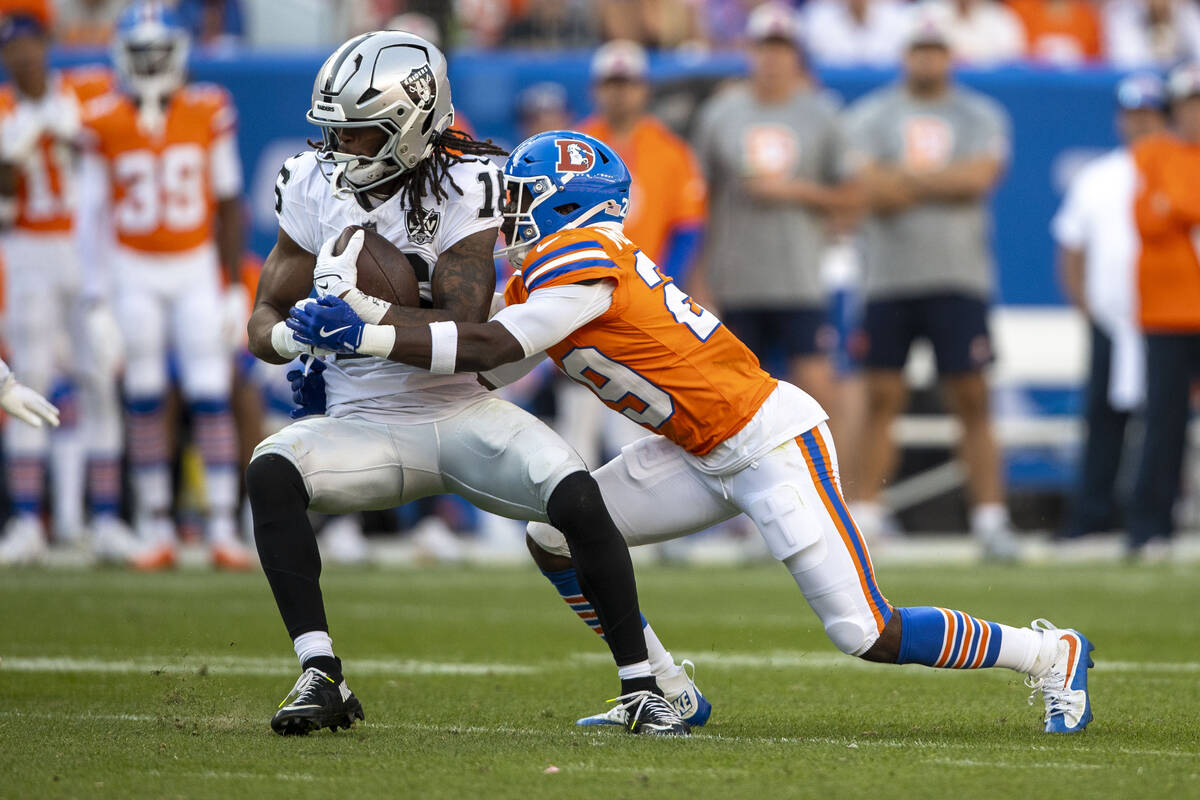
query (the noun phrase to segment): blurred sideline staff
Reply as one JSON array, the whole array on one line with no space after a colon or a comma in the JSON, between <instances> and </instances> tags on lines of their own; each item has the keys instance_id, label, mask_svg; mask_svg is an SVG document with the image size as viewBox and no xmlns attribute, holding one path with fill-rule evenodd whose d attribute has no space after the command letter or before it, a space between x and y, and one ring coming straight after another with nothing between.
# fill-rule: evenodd
<instances>
[{"instance_id":1,"label":"blurred sideline staff","mask_svg":"<svg viewBox=\"0 0 1200 800\"><path fill-rule=\"evenodd\" d=\"M1116 127L1124 144L1085 166L1073 177L1062 206L1052 222L1052 232L1059 246L1061 277L1069 300L1088 317L1091 343L1090 369L1085 398L1086 440L1081 454L1070 512L1063 533L1068 538L1116 528L1118 519L1117 484L1129 415L1141 403L1144 392L1144 346L1138 326L1136 280L1139 241L1133 214L1136 174L1131 148L1146 137L1163 131L1166 96L1162 81L1154 74L1139 74L1121 80L1116 89Z\"/></svg>"},{"instance_id":2,"label":"blurred sideline staff","mask_svg":"<svg viewBox=\"0 0 1200 800\"><path fill-rule=\"evenodd\" d=\"M1167 83L1172 130L1140 140L1132 149L1140 183L1134 210L1141 243L1138 271L1139 314L1146 345L1145 437L1128 513L1129 548L1135 554L1153 541L1169 542L1174 533L1173 510L1179 495L1183 453L1186 445L1190 386L1200 371L1200 259L1196 250L1200 244L1200 135L1200 64L1182 64L1171 72Z\"/></svg>"}]
</instances>

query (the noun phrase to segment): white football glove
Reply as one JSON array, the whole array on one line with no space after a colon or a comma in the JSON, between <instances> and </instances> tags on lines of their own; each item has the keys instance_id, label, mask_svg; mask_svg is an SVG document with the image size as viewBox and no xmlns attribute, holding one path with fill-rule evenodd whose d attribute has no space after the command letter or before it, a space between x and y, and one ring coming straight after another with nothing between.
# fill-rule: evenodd
<instances>
[{"instance_id":1,"label":"white football glove","mask_svg":"<svg viewBox=\"0 0 1200 800\"><path fill-rule=\"evenodd\" d=\"M67 143L72 143L78 140L81 130L80 109L79 104L74 95L69 93L61 93L53 96L41 104L40 109L43 122L44 130L57 140Z\"/></svg>"},{"instance_id":2,"label":"white football glove","mask_svg":"<svg viewBox=\"0 0 1200 800\"><path fill-rule=\"evenodd\" d=\"M110 306L103 302L95 302L84 310L84 322L92 368L99 379L108 381L117 372L124 358L124 342L119 325Z\"/></svg>"},{"instance_id":3,"label":"white football glove","mask_svg":"<svg viewBox=\"0 0 1200 800\"><path fill-rule=\"evenodd\" d=\"M231 350L237 351L246 347L247 341L247 331L246 327L250 312L250 300L248 292L245 286L239 283L228 286L225 290L222 297L221 320L223 340L227 343Z\"/></svg>"},{"instance_id":4,"label":"white football glove","mask_svg":"<svg viewBox=\"0 0 1200 800\"><path fill-rule=\"evenodd\" d=\"M44 131L44 118L39 108L27 103L18 104L15 111L7 117L0 129L0 161L8 163L17 163L28 159L32 154Z\"/></svg>"},{"instance_id":5,"label":"white football glove","mask_svg":"<svg viewBox=\"0 0 1200 800\"><path fill-rule=\"evenodd\" d=\"M358 230L352 236L341 254L333 256L333 249L340 234L331 237L325 241L318 255L314 273L314 285L320 298L329 295L340 296L357 285L357 260L364 243L364 230Z\"/></svg>"},{"instance_id":6,"label":"white football glove","mask_svg":"<svg viewBox=\"0 0 1200 800\"><path fill-rule=\"evenodd\" d=\"M59 410L39 393L22 384L10 373L0 385L0 407L10 414L35 428L41 428L44 422L54 427L59 427Z\"/></svg>"},{"instance_id":7,"label":"white football glove","mask_svg":"<svg viewBox=\"0 0 1200 800\"><path fill-rule=\"evenodd\" d=\"M287 326L285 321L280 321L273 326L271 333L272 346L281 357L291 360L305 354L320 357L331 355L334 351L304 344L294 339L294 332ZM313 298L304 298L295 304L296 307L303 307L308 304L318 302Z\"/></svg>"}]
</instances>

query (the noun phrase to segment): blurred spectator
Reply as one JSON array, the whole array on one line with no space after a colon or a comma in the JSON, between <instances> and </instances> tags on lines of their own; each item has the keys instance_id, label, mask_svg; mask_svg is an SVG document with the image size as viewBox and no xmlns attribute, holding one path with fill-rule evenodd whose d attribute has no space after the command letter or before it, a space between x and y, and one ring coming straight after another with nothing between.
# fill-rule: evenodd
<instances>
[{"instance_id":1,"label":"blurred spectator","mask_svg":"<svg viewBox=\"0 0 1200 800\"><path fill-rule=\"evenodd\" d=\"M1009 119L997 103L953 83L949 33L930 18L920 19L909 37L902 84L877 90L856 103L849 113L850 164L857 174L871 210L864 233L865 289L864 327L868 406L860 465L863 485L855 516L864 532L881 533L886 516L877 499L897 462L891 424L906 406L908 391L903 371L913 342L921 337L931 342L948 405L963 427L961 444L972 508L969 525L989 557L1008 559L1016 556L1005 500L999 450L991 428L988 388L983 369L993 360L987 317L995 280L989 244L988 196L998 182L1009 154Z\"/></svg>"},{"instance_id":2,"label":"blurred spectator","mask_svg":"<svg viewBox=\"0 0 1200 800\"><path fill-rule=\"evenodd\" d=\"M1101 58L1101 39L1099 14L1092 0L1011 0L1010 7L1020 18L1024 28L1028 57L1033 60L1060 65L1072 65Z\"/></svg>"},{"instance_id":3,"label":"blurred spectator","mask_svg":"<svg viewBox=\"0 0 1200 800\"><path fill-rule=\"evenodd\" d=\"M1071 511L1063 534L1068 537L1115 529L1117 519L1116 482L1121 463L1129 414L1141 401L1144 390L1143 342L1137 325L1136 274L1139 244L1133 213L1136 172L1130 148L1147 136L1160 133L1164 129L1165 91L1158 76L1142 74L1128 77L1117 85L1117 126L1124 145L1087 164L1075 175L1051 228L1059 246L1063 284L1072 303L1089 317L1091 336L1091 362L1085 408L1087 437L1082 450Z\"/></svg>"},{"instance_id":4,"label":"blurred spectator","mask_svg":"<svg viewBox=\"0 0 1200 800\"><path fill-rule=\"evenodd\" d=\"M244 25L240 0L178 0L177 8L198 47L211 50L228 49L240 43L244 33Z\"/></svg>"},{"instance_id":5,"label":"blurred spectator","mask_svg":"<svg viewBox=\"0 0 1200 800\"><path fill-rule=\"evenodd\" d=\"M57 5L58 12L57 39L62 45L72 47L107 47L111 40L116 20L126 5L125 0L61 0Z\"/></svg>"},{"instance_id":6,"label":"blurred spectator","mask_svg":"<svg viewBox=\"0 0 1200 800\"><path fill-rule=\"evenodd\" d=\"M1105 47L1108 60L1118 68L1133 68L1159 65L1165 67L1180 61L1200 59L1200 11L1193 0L1111 0L1104 8Z\"/></svg>"},{"instance_id":7,"label":"blurred spectator","mask_svg":"<svg viewBox=\"0 0 1200 800\"><path fill-rule=\"evenodd\" d=\"M594 46L598 38L598 25L592 4L583 0L527 0L525 12L514 16L505 31L503 44L510 47L560 49L581 48Z\"/></svg>"},{"instance_id":8,"label":"blurred spectator","mask_svg":"<svg viewBox=\"0 0 1200 800\"><path fill-rule=\"evenodd\" d=\"M817 62L833 66L893 66L898 64L903 47L903 38L908 19L906 5L898 0L811 0L806 7L806 38L809 52Z\"/></svg>"},{"instance_id":9,"label":"blurred spectator","mask_svg":"<svg viewBox=\"0 0 1200 800\"><path fill-rule=\"evenodd\" d=\"M550 82L541 82L528 87L517 96L517 110L522 137L526 138L545 131L567 129L571 124L571 118L567 106L567 91L561 84Z\"/></svg>"},{"instance_id":10,"label":"blurred spectator","mask_svg":"<svg viewBox=\"0 0 1200 800\"><path fill-rule=\"evenodd\" d=\"M727 325L769 367L773 356L786 359L787 377L831 410L834 378L831 356L837 334L827 320L826 295L821 282L820 263L827 241L827 216L853 202L853 193L841 180L843 143L835 103L817 91L803 58L798 13L783 5L769 4L756 8L747 25L751 62L750 82L722 92L710 99L700 113L695 148L710 185L710 201L704 260L712 297Z\"/></svg>"},{"instance_id":11,"label":"blurred spectator","mask_svg":"<svg viewBox=\"0 0 1200 800\"><path fill-rule=\"evenodd\" d=\"M1172 132L1144 138L1132 148L1139 179L1135 213L1141 244L1138 267L1139 314L1146 345L1146 384L1144 445L1129 506L1128 525L1130 554L1137 555L1148 545L1168 542L1174 534L1173 510L1180 491L1182 460L1187 438L1191 383L1200 373L1200 259L1195 235L1200 225L1200 129L1200 64L1187 64L1174 69L1168 79Z\"/></svg>"},{"instance_id":12,"label":"blurred spectator","mask_svg":"<svg viewBox=\"0 0 1200 800\"><path fill-rule=\"evenodd\" d=\"M780 0L703 0L705 25L709 41L717 47L726 47L742 43L750 13L756 8L769 2L776 5L781 4ZM797 0L791 0L787 5L797 7L802 4Z\"/></svg>"},{"instance_id":13,"label":"blurred spectator","mask_svg":"<svg viewBox=\"0 0 1200 800\"><path fill-rule=\"evenodd\" d=\"M651 48L672 49L688 43L701 42L705 38L702 20L704 0L599 0L600 13L603 35L606 40L632 40Z\"/></svg>"},{"instance_id":14,"label":"blurred spectator","mask_svg":"<svg viewBox=\"0 0 1200 800\"><path fill-rule=\"evenodd\" d=\"M927 0L917 7L916 13L919 19L929 18L944 31L955 61L974 66L986 66L1021 59L1026 51L1024 31L1020 19L1008 6L996 0Z\"/></svg>"},{"instance_id":15,"label":"blurred spectator","mask_svg":"<svg viewBox=\"0 0 1200 800\"><path fill-rule=\"evenodd\" d=\"M512 9L518 5L517 0L454 0L454 16L461 29L461 44L472 47L489 48L499 45Z\"/></svg>"},{"instance_id":16,"label":"blurred spectator","mask_svg":"<svg viewBox=\"0 0 1200 800\"><path fill-rule=\"evenodd\" d=\"M700 241L705 213L705 187L699 168L689 145L647 111L651 95L646 52L632 41L613 41L603 46L595 53L591 68L597 113L579 123L578 129L604 141L613 147L629 168L633 178L629 210L624 223L624 230L643 252L679 283L684 286Z\"/></svg>"}]
</instances>

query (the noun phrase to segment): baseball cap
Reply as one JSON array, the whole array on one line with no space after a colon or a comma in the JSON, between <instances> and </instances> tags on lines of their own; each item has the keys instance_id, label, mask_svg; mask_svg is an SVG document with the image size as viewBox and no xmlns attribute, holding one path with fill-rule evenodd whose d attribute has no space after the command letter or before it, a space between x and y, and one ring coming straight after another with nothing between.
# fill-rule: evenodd
<instances>
[{"instance_id":1,"label":"baseball cap","mask_svg":"<svg viewBox=\"0 0 1200 800\"><path fill-rule=\"evenodd\" d=\"M528 87L520 92L517 98L517 106L519 115L526 118L541 113L559 111L565 111L567 107L567 93L565 88L560 84L553 82L539 82Z\"/></svg>"},{"instance_id":2,"label":"baseball cap","mask_svg":"<svg viewBox=\"0 0 1200 800\"><path fill-rule=\"evenodd\" d=\"M1142 73L1129 76L1121 80L1116 86L1116 98L1118 106L1122 109L1128 111L1147 109L1162 110L1166 105L1166 92L1161 78L1153 73Z\"/></svg>"},{"instance_id":3,"label":"baseball cap","mask_svg":"<svg viewBox=\"0 0 1200 800\"><path fill-rule=\"evenodd\" d=\"M614 40L603 45L595 52L591 64L592 79L597 82L615 79L636 80L644 80L648 73L648 59L645 49L636 42L627 40Z\"/></svg>"},{"instance_id":4,"label":"baseball cap","mask_svg":"<svg viewBox=\"0 0 1200 800\"><path fill-rule=\"evenodd\" d=\"M1171 101L1177 101L1200 95L1200 63L1186 63L1176 67L1170 72L1167 82L1167 92Z\"/></svg>"},{"instance_id":5,"label":"baseball cap","mask_svg":"<svg viewBox=\"0 0 1200 800\"><path fill-rule=\"evenodd\" d=\"M746 38L753 42L761 42L769 40L785 40L799 47L803 42L803 28L799 13L790 6L780 2L767 2L755 8L748 17L746 29Z\"/></svg>"},{"instance_id":6,"label":"baseball cap","mask_svg":"<svg viewBox=\"0 0 1200 800\"><path fill-rule=\"evenodd\" d=\"M950 46L948 30L945 20L931 9L923 9L913 13L905 40L906 49L925 46L937 46L946 48Z\"/></svg>"}]
</instances>

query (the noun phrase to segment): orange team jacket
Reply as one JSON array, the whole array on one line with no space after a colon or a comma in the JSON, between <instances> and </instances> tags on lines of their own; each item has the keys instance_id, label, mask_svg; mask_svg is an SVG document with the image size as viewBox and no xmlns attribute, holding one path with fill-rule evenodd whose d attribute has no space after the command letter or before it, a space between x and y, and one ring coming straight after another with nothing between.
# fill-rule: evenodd
<instances>
[{"instance_id":1,"label":"orange team jacket","mask_svg":"<svg viewBox=\"0 0 1200 800\"><path fill-rule=\"evenodd\" d=\"M73 202L70 178L73 167L71 147L74 143L58 141L44 133L37 143L32 157L18 165L16 194L17 206L16 228L27 232L60 234L71 231L73 223ZM81 106L90 100L111 90L114 84L112 74L106 69L92 67L51 73L49 92L69 94ZM17 109L18 99L13 86L6 84L0 87L0 123Z\"/></svg>"},{"instance_id":2,"label":"orange team jacket","mask_svg":"<svg viewBox=\"0 0 1200 800\"><path fill-rule=\"evenodd\" d=\"M1011 0L1010 7L1020 18L1025 29L1028 55L1033 57L1052 60L1059 56L1075 56L1082 60L1097 60L1102 56L1101 39L1101 24L1099 10L1088 0Z\"/></svg>"},{"instance_id":3,"label":"orange team jacket","mask_svg":"<svg viewBox=\"0 0 1200 800\"><path fill-rule=\"evenodd\" d=\"M212 185L211 160L213 144L236 129L236 112L227 91L213 85L190 84L174 94L166 110L164 129L155 133L141 129L137 104L127 96L116 91L91 101L84 109L85 143L104 160L111 185L113 218L117 240L130 249L152 253L178 253L198 247L213 238L216 199Z\"/></svg>"},{"instance_id":4,"label":"orange team jacket","mask_svg":"<svg viewBox=\"0 0 1200 800\"><path fill-rule=\"evenodd\" d=\"M629 169L633 178L629 211L624 224L624 232L655 262L662 262L667 254L663 251L673 230L685 226L700 226L704 222L706 210L706 190L701 171L687 143L654 117L644 115L628 137L617 139L605 121L597 117L585 119L579 125L579 130L600 139L613 147Z\"/></svg>"},{"instance_id":5,"label":"orange team jacket","mask_svg":"<svg viewBox=\"0 0 1200 800\"><path fill-rule=\"evenodd\" d=\"M697 305L623 234L614 229L599 226L561 231L542 239L526 256L524 269L509 280L504 296L508 306L521 303L539 289L604 278L616 282L611 307L602 315L565 338L546 353L568 376L592 390L606 405L696 455L704 455L746 426L778 383L760 368L757 357L710 312Z\"/></svg>"},{"instance_id":6,"label":"orange team jacket","mask_svg":"<svg viewBox=\"0 0 1200 800\"><path fill-rule=\"evenodd\" d=\"M1141 328L1150 332L1200 332L1200 226L1200 144L1188 144L1171 135L1163 134L1145 138L1134 146L1133 153L1140 180L1134 210L1141 241L1138 270Z\"/></svg>"}]
</instances>

